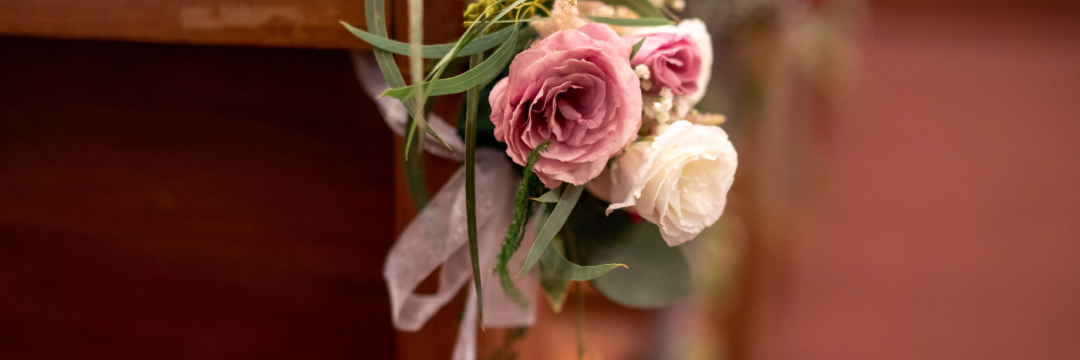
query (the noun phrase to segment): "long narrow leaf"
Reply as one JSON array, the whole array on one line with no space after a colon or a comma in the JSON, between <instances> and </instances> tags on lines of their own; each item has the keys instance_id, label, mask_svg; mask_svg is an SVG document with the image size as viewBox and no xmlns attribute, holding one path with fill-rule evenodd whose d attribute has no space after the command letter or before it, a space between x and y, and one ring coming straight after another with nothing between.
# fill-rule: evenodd
<instances>
[{"instance_id":1,"label":"long narrow leaf","mask_svg":"<svg viewBox=\"0 0 1080 360\"><path fill-rule=\"evenodd\" d=\"M581 266L573 263L568 260L554 248L553 244L549 244L541 259L544 267L553 274L563 279L575 281L588 281L599 277L618 267L627 268L622 264L607 264L591 266Z\"/></svg>"},{"instance_id":2,"label":"long narrow leaf","mask_svg":"<svg viewBox=\"0 0 1080 360\"><path fill-rule=\"evenodd\" d=\"M545 294L554 313L559 313L566 298L568 285L566 280L553 272L541 261L540 268L540 284Z\"/></svg>"},{"instance_id":3,"label":"long narrow leaf","mask_svg":"<svg viewBox=\"0 0 1080 360\"><path fill-rule=\"evenodd\" d=\"M376 48L373 52L384 78L391 87L400 87L406 85L400 71L393 57L393 54L387 51ZM365 10L370 32L376 36L387 37L384 7L384 0L365 0ZM415 105L411 100L401 101L409 113L413 115L416 122L415 127L420 127L430 134L448 148L450 148L448 144L436 133L428 126L425 117L417 115ZM406 142L407 147L411 142L411 137ZM408 158L408 152L405 157Z\"/></svg>"},{"instance_id":4,"label":"long narrow leaf","mask_svg":"<svg viewBox=\"0 0 1080 360\"><path fill-rule=\"evenodd\" d=\"M478 314L483 325L483 303L481 277L478 252L476 205L475 159L476 127L480 88L476 87L468 91L467 98L465 144L466 148L465 155L467 232L469 240L470 256L474 279L475 289L477 297ZM477 66L482 60L483 54L473 54L470 60L470 66Z\"/></svg>"},{"instance_id":5,"label":"long narrow leaf","mask_svg":"<svg viewBox=\"0 0 1080 360\"><path fill-rule=\"evenodd\" d=\"M414 203L415 209L419 212L424 208L429 200L429 195L426 185L422 154L423 150L423 142L418 141L410 143L413 145L404 145L405 159L405 163L403 169L408 190ZM413 129L412 124L413 120L410 116L406 124L406 128Z\"/></svg>"},{"instance_id":6,"label":"long narrow leaf","mask_svg":"<svg viewBox=\"0 0 1080 360\"><path fill-rule=\"evenodd\" d=\"M475 37L479 34L484 32L493 25L489 22L499 20L514 7L518 6L526 0L517 0L511 7L505 9L492 18L483 20L485 25L479 32L475 31L477 24L482 22L475 22L467 29L465 33L448 53L437 63L432 72L428 75L427 79L435 79L431 82L437 82L446 67L453 58L457 56L461 49L465 46ZM490 6L494 6L505 0L499 0ZM427 127L426 121L419 124ZM424 95L417 98L422 102ZM422 86L419 84L412 84L415 86ZM450 146L443 141L444 145Z\"/></svg>"},{"instance_id":7,"label":"long narrow leaf","mask_svg":"<svg viewBox=\"0 0 1080 360\"><path fill-rule=\"evenodd\" d=\"M466 31L454 46L438 63L435 67L436 71L429 75L429 79L438 79L446 65L454 58L457 57L459 52L472 41L474 37L485 32L493 25L492 21L497 21L502 19L509 11L525 2L527 0L516 0L513 4L499 12L498 14L489 18L485 17L474 22L468 27ZM506 0L499 0L489 6L489 9L502 3ZM487 8L485 10L482 14L487 14Z\"/></svg>"},{"instance_id":8,"label":"long narrow leaf","mask_svg":"<svg viewBox=\"0 0 1080 360\"><path fill-rule=\"evenodd\" d=\"M504 69L506 65L513 57L513 50L516 44L517 36L511 36L493 55L478 66L452 78L435 80L424 84L425 93L432 96L460 93L480 85L497 76ZM399 99L406 99L413 96L415 86L408 86L388 90L381 95L390 96Z\"/></svg>"},{"instance_id":9,"label":"long narrow leaf","mask_svg":"<svg viewBox=\"0 0 1080 360\"><path fill-rule=\"evenodd\" d=\"M658 26L673 25L674 23L666 19L658 18L643 18L637 19L617 18L594 16L587 16L587 18L596 22L610 25L630 27L653 27Z\"/></svg>"},{"instance_id":10,"label":"long narrow leaf","mask_svg":"<svg viewBox=\"0 0 1080 360\"><path fill-rule=\"evenodd\" d=\"M535 200L535 201L543 203L557 203L561 196L561 188L557 187L556 189L553 189L545 193Z\"/></svg>"},{"instance_id":11,"label":"long narrow leaf","mask_svg":"<svg viewBox=\"0 0 1080 360\"><path fill-rule=\"evenodd\" d=\"M373 47L393 53L403 55L408 55L408 44L375 35L352 26L344 21L339 22L352 34L372 45ZM485 51L505 42L508 37L511 36L512 28L505 28L489 35L480 37L473 40L466 46L465 46L457 53L456 57L463 57ZM423 47L423 57L429 59L440 59L450 52L457 43L447 43L449 44L429 45Z\"/></svg>"},{"instance_id":12,"label":"long narrow leaf","mask_svg":"<svg viewBox=\"0 0 1080 360\"><path fill-rule=\"evenodd\" d=\"M385 79L391 87L395 87L406 86L400 71L393 59L393 55L389 52L377 48L373 51ZM384 8L384 0L365 0L366 12L369 28L374 35L385 38L387 37ZM411 114L413 107L411 101L404 104Z\"/></svg>"},{"instance_id":13,"label":"long narrow leaf","mask_svg":"<svg viewBox=\"0 0 1080 360\"><path fill-rule=\"evenodd\" d=\"M567 183L559 202L551 213L540 232L536 237L535 241L521 270L519 276L528 272L532 267L541 257L548 247L554 237L562 228L581 195L585 187L584 185L577 186Z\"/></svg>"},{"instance_id":14,"label":"long narrow leaf","mask_svg":"<svg viewBox=\"0 0 1080 360\"><path fill-rule=\"evenodd\" d=\"M612 5L618 5L625 6L643 18L665 18L662 12L648 0L603 0L603 2Z\"/></svg>"},{"instance_id":15,"label":"long narrow leaf","mask_svg":"<svg viewBox=\"0 0 1080 360\"><path fill-rule=\"evenodd\" d=\"M415 95L413 99L416 110L415 119L426 119L426 111L425 103L427 99L423 86L421 85L424 81L424 60L422 56L423 40L423 0L408 0L409 50L408 61L413 85L416 89ZM419 122L414 120L412 130L419 129ZM411 138L405 142L411 144ZM421 144L422 149L422 142L417 140L417 144Z\"/></svg>"}]
</instances>

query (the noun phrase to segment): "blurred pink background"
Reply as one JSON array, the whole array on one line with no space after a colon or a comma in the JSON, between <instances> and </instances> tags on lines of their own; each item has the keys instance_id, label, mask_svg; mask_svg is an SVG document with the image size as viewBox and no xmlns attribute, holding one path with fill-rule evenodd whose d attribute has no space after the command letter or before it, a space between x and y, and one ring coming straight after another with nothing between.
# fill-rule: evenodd
<instances>
[{"instance_id":1,"label":"blurred pink background","mask_svg":"<svg viewBox=\"0 0 1080 360\"><path fill-rule=\"evenodd\" d=\"M861 74L849 105L827 123L825 134L824 184L799 219L790 261L759 264L754 292L747 358L765 359L1080 359L1080 3L1059 1L880 1L871 3L869 33L861 40Z\"/></svg>"}]
</instances>

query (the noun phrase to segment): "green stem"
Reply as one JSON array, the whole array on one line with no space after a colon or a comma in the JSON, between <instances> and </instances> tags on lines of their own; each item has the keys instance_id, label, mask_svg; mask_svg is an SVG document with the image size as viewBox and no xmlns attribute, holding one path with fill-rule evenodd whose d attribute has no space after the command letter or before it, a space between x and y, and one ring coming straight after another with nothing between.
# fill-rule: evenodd
<instances>
[{"instance_id":1,"label":"green stem","mask_svg":"<svg viewBox=\"0 0 1080 360\"><path fill-rule=\"evenodd\" d=\"M577 327L576 332L578 355L578 359L582 360L584 357L586 347L585 346L584 334L585 330L584 328L585 312L585 298L582 289L581 282L575 282L575 290L577 293L577 312L576 310L577 317L576 321Z\"/></svg>"},{"instance_id":2,"label":"green stem","mask_svg":"<svg viewBox=\"0 0 1080 360\"><path fill-rule=\"evenodd\" d=\"M429 200L429 196L426 185L423 163L423 141L419 141L409 142L403 143L405 156L404 165L404 172L407 186L417 212L421 212ZM415 130L413 117L410 115L407 120L406 128Z\"/></svg>"},{"instance_id":3,"label":"green stem","mask_svg":"<svg viewBox=\"0 0 1080 360\"><path fill-rule=\"evenodd\" d=\"M472 267L477 300L478 314L483 329L483 302L478 250L476 206L475 157L475 149L477 125L477 111L479 103L479 94L480 88L477 86L467 91L465 143L466 148L465 155L466 199L467 229ZM480 53L470 56L470 67L475 67L481 63L484 56Z\"/></svg>"},{"instance_id":4,"label":"green stem","mask_svg":"<svg viewBox=\"0 0 1080 360\"><path fill-rule=\"evenodd\" d=\"M578 360L583 360L586 349L584 336L585 330L584 326L585 318L585 299L581 284L578 280L575 284L575 290L577 294L576 319L576 334L578 354ZM575 239L571 230L568 226L563 228L562 232L566 243L566 251L570 256L572 261L577 264L580 264Z\"/></svg>"},{"instance_id":5,"label":"green stem","mask_svg":"<svg viewBox=\"0 0 1080 360\"><path fill-rule=\"evenodd\" d=\"M414 122L411 132L415 133L415 129L420 128L421 123L427 124L423 112L425 99L423 86L424 80L423 35L423 0L408 0L408 6L409 16L408 20L409 26L409 62L412 81L412 85L415 87L414 100L415 105ZM411 145L413 138L412 133L407 140L407 145ZM415 139L420 143L423 139Z\"/></svg>"}]
</instances>

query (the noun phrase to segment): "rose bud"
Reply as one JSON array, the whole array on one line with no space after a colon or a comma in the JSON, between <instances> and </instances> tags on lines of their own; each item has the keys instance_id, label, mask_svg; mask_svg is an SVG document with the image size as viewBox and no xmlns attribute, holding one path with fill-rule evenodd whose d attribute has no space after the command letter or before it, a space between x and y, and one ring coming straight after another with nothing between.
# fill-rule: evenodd
<instances>
[{"instance_id":1,"label":"rose bud","mask_svg":"<svg viewBox=\"0 0 1080 360\"><path fill-rule=\"evenodd\" d=\"M651 86L647 93L657 94L665 87L670 88L676 96L687 96L691 104L696 104L703 96L710 78L713 58L711 40L704 23L697 19L682 20L678 25L641 28L623 38L632 46L645 37L645 42L631 61L633 66L645 65L649 69Z\"/></svg>"}]
</instances>

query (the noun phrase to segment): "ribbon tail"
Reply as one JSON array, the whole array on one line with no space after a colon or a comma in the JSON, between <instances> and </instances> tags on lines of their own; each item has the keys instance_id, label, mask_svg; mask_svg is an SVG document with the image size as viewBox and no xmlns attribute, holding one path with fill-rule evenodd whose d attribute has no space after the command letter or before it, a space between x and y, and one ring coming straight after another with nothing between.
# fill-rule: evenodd
<instances>
[{"instance_id":1,"label":"ribbon tail","mask_svg":"<svg viewBox=\"0 0 1080 360\"><path fill-rule=\"evenodd\" d=\"M394 326L404 331L417 331L464 287L472 281L472 271L466 231L464 172L462 168L455 174L408 226L391 249L384 268L384 274L390 294ZM505 294L494 271L501 245L514 213L514 199L516 187L520 180L506 156L498 150L477 149L476 174L478 188L484 189L477 194L478 239L481 273L481 280L484 285L484 327L505 328L529 326L535 322L535 306L538 281L535 272L514 280L515 285L528 298L528 306L522 307ZM467 291L468 298L453 355L455 360L476 360L477 297L474 291ZM435 294L419 294L415 292L418 285L440 267L439 288ZM511 268L520 268L528 251L518 251L510 262ZM533 240L532 231L529 227L521 248L528 249Z\"/></svg>"},{"instance_id":2,"label":"ribbon tail","mask_svg":"<svg viewBox=\"0 0 1080 360\"><path fill-rule=\"evenodd\" d=\"M476 360L477 357L476 350L477 343L476 338L477 333L476 329L477 320L478 316L476 311L477 303L475 292L468 290L465 312L459 327L459 331L453 352L452 360Z\"/></svg>"}]
</instances>

